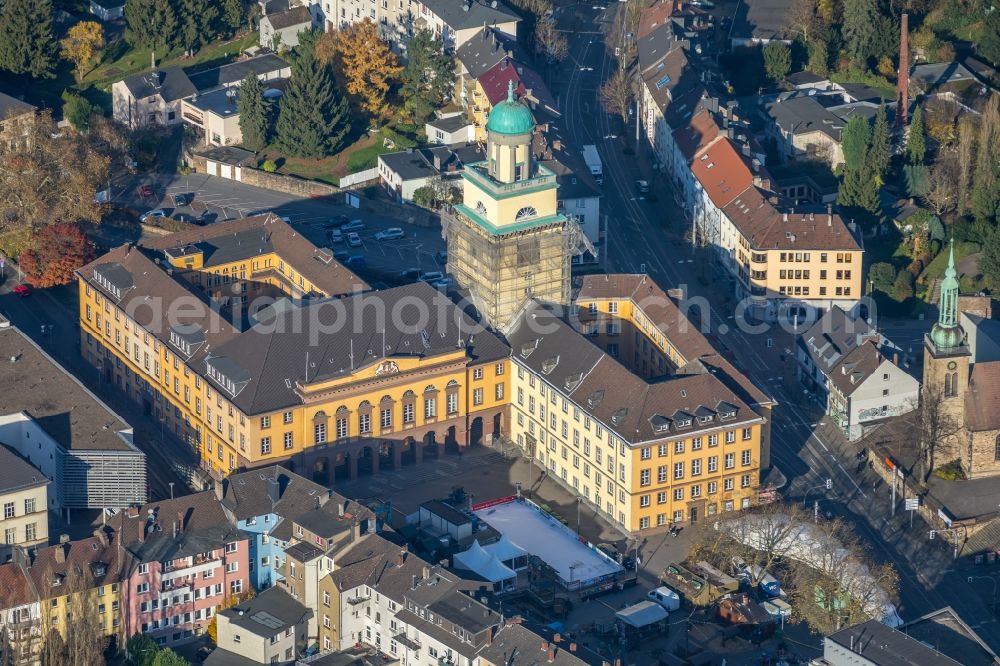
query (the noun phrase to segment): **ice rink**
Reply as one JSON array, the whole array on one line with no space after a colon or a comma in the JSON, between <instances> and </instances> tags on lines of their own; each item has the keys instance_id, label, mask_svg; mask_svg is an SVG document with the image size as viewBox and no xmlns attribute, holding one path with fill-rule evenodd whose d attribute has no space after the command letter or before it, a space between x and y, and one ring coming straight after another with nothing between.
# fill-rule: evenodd
<instances>
[{"instance_id":1,"label":"ice rink","mask_svg":"<svg viewBox=\"0 0 1000 666\"><path fill-rule=\"evenodd\" d=\"M507 537L512 542L539 558L554 569L563 581L585 583L597 578L622 571L622 567L579 541L575 533L550 516L522 499L480 509L473 512L482 520Z\"/></svg>"}]
</instances>

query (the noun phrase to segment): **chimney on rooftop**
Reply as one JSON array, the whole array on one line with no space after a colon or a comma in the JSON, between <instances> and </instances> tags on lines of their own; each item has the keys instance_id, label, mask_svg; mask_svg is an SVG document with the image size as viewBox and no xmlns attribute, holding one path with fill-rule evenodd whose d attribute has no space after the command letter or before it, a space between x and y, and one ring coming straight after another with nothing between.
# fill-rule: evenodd
<instances>
[{"instance_id":1,"label":"chimney on rooftop","mask_svg":"<svg viewBox=\"0 0 1000 666\"><path fill-rule=\"evenodd\" d=\"M178 534L183 533L185 527L184 514L182 511L177 511L177 520Z\"/></svg>"},{"instance_id":2,"label":"chimney on rooftop","mask_svg":"<svg viewBox=\"0 0 1000 666\"><path fill-rule=\"evenodd\" d=\"M548 641L542 639L541 644L541 651L547 651L549 646L549 645Z\"/></svg>"},{"instance_id":3,"label":"chimney on rooftop","mask_svg":"<svg viewBox=\"0 0 1000 666\"><path fill-rule=\"evenodd\" d=\"M553 663L555 660L556 652L556 648L553 646L549 648L547 655L547 659L548 663Z\"/></svg>"},{"instance_id":4,"label":"chimney on rooftop","mask_svg":"<svg viewBox=\"0 0 1000 666\"><path fill-rule=\"evenodd\" d=\"M901 18L899 57L899 67L897 75L897 126L904 127L908 124L908 79L909 63L908 40L908 15L904 12Z\"/></svg>"},{"instance_id":5,"label":"chimney on rooftop","mask_svg":"<svg viewBox=\"0 0 1000 666\"><path fill-rule=\"evenodd\" d=\"M55 558L56 563L64 563L66 558L66 546L64 543L60 543L56 548L54 552Z\"/></svg>"}]
</instances>

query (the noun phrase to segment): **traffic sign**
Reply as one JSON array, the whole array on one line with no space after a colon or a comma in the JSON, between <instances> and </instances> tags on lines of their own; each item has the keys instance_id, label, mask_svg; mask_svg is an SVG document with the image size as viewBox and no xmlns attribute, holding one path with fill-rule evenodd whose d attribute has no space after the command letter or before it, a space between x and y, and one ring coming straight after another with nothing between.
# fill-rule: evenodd
<instances>
[{"instance_id":1,"label":"traffic sign","mask_svg":"<svg viewBox=\"0 0 1000 666\"><path fill-rule=\"evenodd\" d=\"M912 511L917 510L920 505L920 498L919 497L915 498L905 498L905 510Z\"/></svg>"}]
</instances>

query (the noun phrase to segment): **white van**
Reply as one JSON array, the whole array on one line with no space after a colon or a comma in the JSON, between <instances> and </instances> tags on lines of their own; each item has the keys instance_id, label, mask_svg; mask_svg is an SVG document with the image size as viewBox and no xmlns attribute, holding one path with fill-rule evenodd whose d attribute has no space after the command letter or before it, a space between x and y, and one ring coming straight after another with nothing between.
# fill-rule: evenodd
<instances>
[{"instance_id":1,"label":"white van","mask_svg":"<svg viewBox=\"0 0 1000 666\"><path fill-rule=\"evenodd\" d=\"M647 599L656 603L669 612L673 612L681 608L681 603L679 595L669 587L663 586L651 590L647 594Z\"/></svg>"}]
</instances>

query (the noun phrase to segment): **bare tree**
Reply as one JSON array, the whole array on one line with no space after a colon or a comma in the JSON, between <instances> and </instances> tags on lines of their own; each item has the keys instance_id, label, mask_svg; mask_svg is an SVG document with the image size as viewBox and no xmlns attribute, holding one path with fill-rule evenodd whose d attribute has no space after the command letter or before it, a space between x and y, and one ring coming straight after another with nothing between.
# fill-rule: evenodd
<instances>
[{"instance_id":1,"label":"bare tree","mask_svg":"<svg viewBox=\"0 0 1000 666\"><path fill-rule=\"evenodd\" d=\"M928 171L928 187L923 197L925 201L939 218L954 209L957 203L958 184L956 181L959 169L955 162L954 156L949 152L942 151L938 158Z\"/></svg>"},{"instance_id":2,"label":"bare tree","mask_svg":"<svg viewBox=\"0 0 1000 666\"><path fill-rule=\"evenodd\" d=\"M818 18L816 11L817 7L817 0L802 0L797 2L793 2L787 11L784 24L787 31L796 36L801 36L803 44L808 44L810 34L817 24Z\"/></svg>"},{"instance_id":3,"label":"bare tree","mask_svg":"<svg viewBox=\"0 0 1000 666\"><path fill-rule=\"evenodd\" d=\"M703 523L689 553L689 559L703 559L723 570L742 569L751 585L756 587L787 553L788 545L801 529L801 525L809 519L798 504L787 504L772 502L741 513L739 520L727 521L714 525Z\"/></svg>"},{"instance_id":4,"label":"bare tree","mask_svg":"<svg viewBox=\"0 0 1000 666\"><path fill-rule=\"evenodd\" d=\"M634 94L630 78L621 66L615 72L602 86L600 90L600 100L606 112L618 115L622 118L623 123L627 124L632 103L634 98Z\"/></svg>"},{"instance_id":5,"label":"bare tree","mask_svg":"<svg viewBox=\"0 0 1000 666\"><path fill-rule=\"evenodd\" d=\"M972 172L972 166L975 154L975 143L977 130L975 117L971 114L965 114L959 119L958 128L958 141L956 149L957 175L957 214L964 214L968 207L968 195Z\"/></svg>"},{"instance_id":6,"label":"bare tree","mask_svg":"<svg viewBox=\"0 0 1000 666\"><path fill-rule=\"evenodd\" d=\"M614 25L608 35L606 43L610 51L615 52L619 62L619 66L627 69L635 59L637 52L638 30L643 9L645 5L643 0L626 0L624 8L616 14Z\"/></svg>"},{"instance_id":7,"label":"bare tree","mask_svg":"<svg viewBox=\"0 0 1000 666\"><path fill-rule=\"evenodd\" d=\"M535 47L537 52L545 56L548 62L552 63L564 61L570 52L566 36L557 29L556 22L552 15L540 17L535 26Z\"/></svg>"},{"instance_id":8,"label":"bare tree","mask_svg":"<svg viewBox=\"0 0 1000 666\"><path fill-rule=\"evenodd\" d=\"M925 482L938 465L940 457L947 455L957 455L958 451L955 446L957 438L964 428L962 421L949 401L954 399L946 396L941 387L927 380L922 388L918 404L911 412L895 420L888 428L887 435L903 447L912 446L916 448L918 453L914 473L921 482Z\"/></svg>"},{"instance_id":9,"label":"bare tree","mask_svg":"<svg viewBox=\"0 0 1000 666\"><path fill-rule=\"evenodd\" d=\"M100 600L89 562L67 562L63 567L47 567L40 581L42 624L44 644L42 650L43 662L57 666L90 666L103 662L107 638L105 634L104 618L111 614L109 608L103 617L99 610Z\"/></svg>"}]
</instances>

